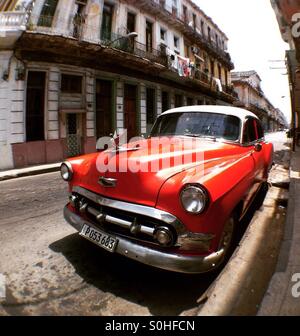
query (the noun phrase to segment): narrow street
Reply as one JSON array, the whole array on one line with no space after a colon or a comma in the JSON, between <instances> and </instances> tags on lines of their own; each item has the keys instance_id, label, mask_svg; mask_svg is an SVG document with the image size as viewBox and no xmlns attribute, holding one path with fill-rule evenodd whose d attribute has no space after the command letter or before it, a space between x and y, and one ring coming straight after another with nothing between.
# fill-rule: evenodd
<instances>
[{"instance_id":1,"label":"narrow street","mask_svg":"<svg viewBox=\"0 0 300 336\"><path fill-rule=\"evenodd\" d=\"M67 200L67 185L61 181L59 172L43 175L16 179L0 183L0 272L6 276L6 300L0 306L0 315L121 315L178 315L197 306L197 300L213 282L218 273L193 276L176 274L154 269L116 255L104 251L80 237L63 219L62 209ZM275 133L268 136L275 144L277 164L284 156L284 152L288 149L284 133ZM252 217L248 217L242 225L246 227Z\"/></svg>"}]
</instances>

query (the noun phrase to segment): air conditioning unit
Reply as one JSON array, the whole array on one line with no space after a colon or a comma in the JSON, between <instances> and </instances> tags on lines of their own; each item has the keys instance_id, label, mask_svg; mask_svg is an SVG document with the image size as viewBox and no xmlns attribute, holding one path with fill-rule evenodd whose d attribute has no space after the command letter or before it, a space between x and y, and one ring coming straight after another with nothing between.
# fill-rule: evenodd
<instances>
[{"instance_id":1,"label":"air conditioning unit","mask_svg":"<svg viewBox=\"0 0 300 336\"><path fill-rule=\"evenodd\" d=\"M198 54L200 51L201 50L197 47L193 46L192 47L191 49L194 54Z\"/></svg>"}]
</instances>

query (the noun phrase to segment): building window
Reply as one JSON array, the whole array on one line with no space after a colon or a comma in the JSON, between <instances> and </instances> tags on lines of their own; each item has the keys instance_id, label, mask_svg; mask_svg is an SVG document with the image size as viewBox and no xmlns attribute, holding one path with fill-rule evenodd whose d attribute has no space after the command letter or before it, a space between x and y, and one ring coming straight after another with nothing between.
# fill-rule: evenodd
<instances>
[{"instance_id":1,"label":"building window","mask_svg":"<svg viewBox=\"0 0 300 336\"><path fill-rule=\"evenodd\" d=\"M183 96L179 94L176 94L175 97L175 105L176 109L178 107L182 107L183 105Z\"/></svg>"},{"instance_id":2,"label":"building window","mask_svg":"<svg viewBox=\"0 0 300 336\"><path fill-rule=\"evenodd\" d=\"M214 78L215 76L215 63L212 59L210 62L211 74Z\"/></svg>"},{"instance_id":3,"label":"building window","mask_svg":"<svg viewBox=\"0 0 300 336\"><path fill-rule=\"evenodd\" d=\"M166 1L164 0L159 0L159 3L162 8L165 8L166 4Z\"/></svg>"},{"instance_id":4,"label":"building window","mask_svg":"<svg viewBox=\"0 0 300 336\"><path fill-rule=\"evenodd\" d=\"M172 0L172 14L177 17L178 13L178 7L177 0Z\"/></svg>"},{"instance_id":5,"label":"building window","mask_svg":"<svg viewBox=\"0 0 300 336\"><path fill-rule=\"evenodd\" d=\"M185 52L185 57L188 58L190 57L190 47L186 42L184 46Z\"/></svg>"},{"instance_id":6,"label":"building window","mask_svg":"<svg viewBox=\"0 0 300 336\"><path fill-rule=\"evenodd\" d=\"M167 111L170 107L170 100L169 93L165 91L163 91L162 94L162 112L163 112Z\"/></svg>"},{"instance_id":7,"label":"building window","mask_svg":"<svg viewBox=\"0 0 300 336\"><path fill-rule=\"evenodd\" d=\"M146 51L148 52L152 52L153 44L153 24L151 22L147 21L146 22Z\"/></svg>"},{"instance_id":8,"label":"building window","mask_svg":"<svg viewBox=\"0 0 300 336\"><path fill-rule=\"evenodd\" d=\"M197 19L196 14L193 14L193 27L195 31L197 27Z\"/></svg>"},{"instance_id":9,"label":"building window","mask_svg":"<svg viewBox=\"0 0 300 336\"><path fill-rule=\"evenodd\" d=\"M222 66L218 65L218 76L221 81L222 78L222 72L221 67Z\"/></svg>"},{"instance_id":10,"label":"building window","mask_svg":"<svg viewBox=\"0 0 300 336\"><path fill-rule=\"evenodd\" d=\"M135 31L136 19L136 15L132 13L128 12L127 17L127 31L128 33L133 32Z\"/></svg>"},{"instance_id":11,"label":"building window","mask_svg":"<svg viewBox=\"0 0 300 336\"><path fill-rule=\"evenodd\" d=\"M43 6L38 22L38 26L49 27L51 27L56 10L58 2L58 0L46 0Z\"/></svg>"},{"instance_id":12,"label":"building window","mask_svg":"<svg viewBox=\"0 0 300 336\"><path fill-rule=\"evenodd\" d=\"M188 23L188 15L187 8L184 4L182 8L183 8L183 21L186 23Z\"/></svg>"},{"instance_id":13,"label":"building window","mask_svg":"<svg viewBox=\"0 0 300 336\"><path fill-rule=\"evenodd\" d=\"M208 27L208 39L210 43L211 41L211 29L212 28Z\"/></svg>"},{"instance_id":14,"label":"building window","mask_svg":"<svg viewBox=\"0 0 300 336\"><path fill-rule=\"evenodd\" d=\"M160 30L160 36L161 40L166 41L166 30L162 28Z\"/></svg>"},{"instance_id":15,"label":"building window","mask_svg":"<svg viewBox=\"0 0 300 336\"><path fill-rule=\"evenodd\" d=\"M74 27L73 32L73 37L78 38L82 36L82 32L83 26L85 23L85 17L86 3L85 3L82 1L77 1L75 2L76 6L76 11L73 18L73 23Z\"/></svg>"},{"instance_id":16,"label":"building window","mask_svg":"<svg viewBox=\"0 0 300 336\"><path fill-rule=\"evenodd\" d=\"M61 91L62 93L66 93L81 94L82 92L82 76L72 75L66 74L62 74L61 79Z\"/></svg>"},{"instance_id":17,"label":"building window","mask_svg":"<svg viewBox=\"0 0 300 336\"><path fill-rule=\"evenodd\" d=\"M204 22L205 21L201 20L201 34L204 35Z\"/></svg>"},{"instance_id":18,"label":"building window","mask_svg":"<svg viewBox=\"0 0 300 336\"><path fill-rule=\"evenodd\" d=\"M112 40L111 39L112 32L112 28L113 14L114 8L112 5L104 3L103 10L102 18L101 33L101 40L108 41Z\"/></svg>"},{"instance_id":19,"label":"building window","mask_svg":"<svg viewBox=\"0 0 300 336\"><path fill-rule=\"evenodd\" d=\"M177 49L179 49L179 38L175 36L174 37L174 47Z\"/></svg>"},{"instance_id":20,"label":"building window","mask_svg":"<svg viewBox=\"0 0 300 336\"><path fill-rule=\"evenodd\" d=\"M194 103L193 98L189 97L187 99L187 104L188 106L192 106Z\"/></svg>"}]
</instances>

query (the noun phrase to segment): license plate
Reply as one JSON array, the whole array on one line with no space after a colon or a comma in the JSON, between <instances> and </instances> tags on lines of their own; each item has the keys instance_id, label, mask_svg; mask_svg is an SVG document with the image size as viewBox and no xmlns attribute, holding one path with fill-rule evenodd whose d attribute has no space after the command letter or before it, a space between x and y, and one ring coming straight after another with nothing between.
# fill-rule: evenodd
<instances>
[{"instance_id":1,"label":"license plate","mask_svg":"<svg viewBox=\"0 0 300 336\"><path fill-rule=\"evenodd\" d=\"M85 224L82 229L80 233L80 235L94 243L99 246L110 252L114 252L116 248L118 241L117 239L99 230L97 230L93 228L86 224Z\"/></svg>"}]
</instances>

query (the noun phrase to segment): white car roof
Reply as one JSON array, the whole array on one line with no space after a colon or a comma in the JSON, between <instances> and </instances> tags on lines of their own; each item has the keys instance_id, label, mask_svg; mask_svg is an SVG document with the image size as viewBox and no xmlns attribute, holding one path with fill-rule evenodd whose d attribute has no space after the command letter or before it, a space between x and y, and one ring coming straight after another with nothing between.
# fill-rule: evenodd
<instances>
[{"instance_id":1,"label":"white car roof","mask_svg":"<svg viewBox=\"0 0 300 336\"><path fill-rule=\"evenodd\" d=\"M249 111L245 109L229 106L206 105L201 105L197 106L186 106L178 108L171 109L161 114L164 115L175 113L194 112L202 112L217 113L221 114L234 116L244 120L245 118L250 116L255 118L258 119L256 115Z\"/></svg>"}]
</instances>

